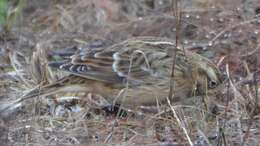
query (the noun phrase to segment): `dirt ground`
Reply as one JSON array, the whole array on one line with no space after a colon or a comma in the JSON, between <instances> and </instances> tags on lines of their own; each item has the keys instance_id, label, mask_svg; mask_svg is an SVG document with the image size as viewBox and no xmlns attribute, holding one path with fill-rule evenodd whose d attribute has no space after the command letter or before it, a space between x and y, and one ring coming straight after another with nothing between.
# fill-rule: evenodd
<instances>
[{"instance_id":1,"label":"dirt ground","mask_svg":"<svg viewBox=\"0 0 260 146\"><path fill-rule=\"evenodd\" d=\"M124 111L123 116L116 117L116 113L102 109L97 105L90 103L86 99L100 99L99 95L93 95L89 93L72 93L66 96L54 95L47 97L40 97L22 102L22 104L15 104L0 113L0 145L102 145L147 145L151 146L190 145L202 146L211 145L246 145L255 146L260 144L260 102L259 98L260 88L260 0L185 0L180 3L181 18L180 43L188 46L205 46L191 50L208 58L218 65L222 73L226 75L225 87L214 96L208 97L219 106L214 116L206 116L202 105L174 105L178 118L173 114L168 106L156 107L145 107L145 109ZM0 35L0 106L0 110L7 106L27 92L39 85L43 85L61 75L57 71L49 71L54 74L51 78L46 76L45 68L49 52L76 46L92 48L99 47L106 47L132 37L141 36L149 36L166 37L172 39L176 39L176 19L173 15L175 11L170 0L46 0L42 1L36 0L28 0L24 7L15 24L9 32L2 31ZM17 5L16 0L10 0L10 10L15 9Z\"/></svg>"}]
</instances>

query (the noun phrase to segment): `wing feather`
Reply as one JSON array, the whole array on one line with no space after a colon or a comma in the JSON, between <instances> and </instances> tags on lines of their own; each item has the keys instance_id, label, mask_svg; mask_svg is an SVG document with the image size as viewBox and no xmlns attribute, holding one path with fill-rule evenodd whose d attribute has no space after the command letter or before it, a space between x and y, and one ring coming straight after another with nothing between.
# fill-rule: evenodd
<instances>
[{"instance_id":1,"label":"wing feather","mask_svg":"<svg viewBox=\"0 0 260 146\"><path fill-rule=\"evenodd\" d=\"M146 78L150 78L153 74L153 68L151 68L151 64L157 64L155 62L167 56L167 52L165 48L169 49L169 44L171 48L173 44L169 40L161 41L161 45L159 45L158 40L144 37L145 38L138 38L130 39L107 48L99 49L89 49L86 51L75 52L75 54L65 61L62 61L58 63L52 63L51 67L52 66L69 72L75 75L81 76L86 78L100 81L118 83L123 82L127 79L134 80L138 80Z\"/></svg>"}]
</instances>

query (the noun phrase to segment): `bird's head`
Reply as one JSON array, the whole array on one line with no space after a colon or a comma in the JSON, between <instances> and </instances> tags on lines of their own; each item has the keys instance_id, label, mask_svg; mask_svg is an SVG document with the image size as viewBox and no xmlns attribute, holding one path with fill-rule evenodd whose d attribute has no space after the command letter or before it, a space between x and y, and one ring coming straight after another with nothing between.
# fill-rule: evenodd
<instances>
[{"instance_id":1,"label":"bird's head","mask_svg":"<svg viewBox=\"0 0 260 146\"><path fill-rule=\"evenodd\" d=\"M222 74L215 64L214 64L210 61L207 59L203 57L198 60L197 59L195 80L196 82L196 88L198 92L204 94L207 90L216 89L221 85L222 85L224 79Z\"/></svg>"}]
</instances>

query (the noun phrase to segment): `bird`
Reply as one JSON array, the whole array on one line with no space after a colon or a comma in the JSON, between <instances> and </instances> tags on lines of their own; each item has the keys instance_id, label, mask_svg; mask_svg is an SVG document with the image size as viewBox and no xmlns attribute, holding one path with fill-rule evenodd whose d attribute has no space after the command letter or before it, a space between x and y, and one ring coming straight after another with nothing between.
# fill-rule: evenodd
<instances>
[{"instance_id":1,"label":"bird","mask_svg":"<svg viewBox=\"0 0 260 146\"><path fill-rule=\"evenodd\" d=\"M167 38L159 37L150 37L134 37L107 47L89 48L74 48L67 52L63 53L58 53L59 59L49 61L48 66L57 71L69 74L51 83L35 89L24 95L20 101L38 96L47 96L58 93L65 92L74 92L81 91L97 94L103 96L110 104L121 104L126 107L147 106L154 105L165 102L169 94L171 79L174 81L173 88L174 89L173 96L169 98L172 102L179 101L184 101L191 97L208 94L207 92L216 88L222 83L221 72L214 63L205 57L193 52L176 47L175 41ZM175 67L173 78L171 75L174 53L175 55Z\"/></svg>"}]
</instances>

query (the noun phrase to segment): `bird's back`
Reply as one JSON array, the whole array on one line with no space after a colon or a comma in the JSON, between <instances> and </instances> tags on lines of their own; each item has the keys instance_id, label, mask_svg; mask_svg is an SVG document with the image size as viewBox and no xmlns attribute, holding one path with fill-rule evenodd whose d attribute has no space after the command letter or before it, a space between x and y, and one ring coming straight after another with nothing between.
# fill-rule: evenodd
<instances>
[{"instance_id":1,"label":"bird's back","mask_svg":"<svg viewBox=\"0 0 260 146\"><path fill-rule=\"evenodd\" d=\"M140 104L147 104L154 103L158 100L155 98L164 99L168 95L170 82L173 59L173 50L175 49L176 56L174 78L175 96L179 98L185 98L194 95L194 93L200 93L198 88L206 88L208 79L209 80L213 80L217 83L220 83L218 76L219 72L216 66L209 60L197 54L192 53L188 51L184 51L176 48L174 41L165 38L147 37L140 37L129 39L106 48L79 50L69 57L62 61L50 63L50 66L66 71L85 80L91 80L91 84L87 86L98 85L94 88L102 87L97 92L112 91L108 94L102 93L106 96L109 96L113 100L122 89L127 89L126 102L131 104L137 102Z\"/></svg>"}]
</instances>

